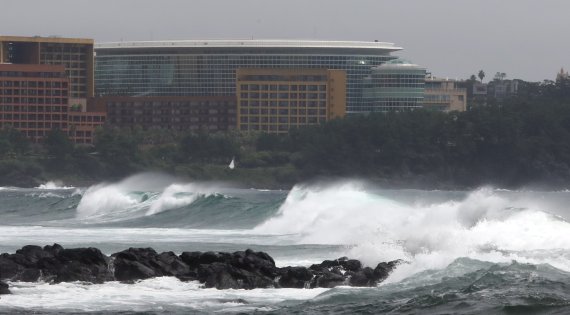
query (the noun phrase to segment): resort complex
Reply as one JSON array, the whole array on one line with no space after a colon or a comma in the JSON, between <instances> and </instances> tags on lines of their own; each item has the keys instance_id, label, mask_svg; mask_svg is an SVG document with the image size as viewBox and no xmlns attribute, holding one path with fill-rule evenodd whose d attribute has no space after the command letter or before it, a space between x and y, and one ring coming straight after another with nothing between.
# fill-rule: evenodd
<instances>
[{"instance_id":1,"label":"resort complex","mask_svg":"<svg viewBox=\"0 0 570 315\"><path fill-rule=\"evenodd\" d=\"M90 39L0 36L0 127L11 127L21 130L31 139L39 141L53 128L66 132L76 143L92 143L95 129L104 124L121 127L139 126L144 129L205 130L211 132L232 130L283 133L299 126L317 124L347 115L366 114L373 112L405 111L423 108L445 111L466 109L466 90L457 86L455 81L426 78L427 69L392 55L403 48L390 43L374 41L254 40L199 40L96 43Z\"/></svg>"}]
</instances>

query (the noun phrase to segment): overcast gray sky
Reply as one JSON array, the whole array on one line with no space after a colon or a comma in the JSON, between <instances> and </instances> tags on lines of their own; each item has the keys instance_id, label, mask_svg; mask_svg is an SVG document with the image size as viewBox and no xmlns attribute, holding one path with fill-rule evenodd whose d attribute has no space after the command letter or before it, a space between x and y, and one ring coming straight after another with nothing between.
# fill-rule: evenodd
<instances>
[{"instance_id":1,"label":"overcast gray sky","mask_svg":"<svg viewBox=\"0 0 570 315\"><path fill-rule=\"evenodd\" d=\"M536 81L554 78L561 67L570 68L570 0L564 0L380 0L121 0L0 0L0 35L52 35L94 38L97 42L137 40L256 38L346 40L375 40L393 42L405 49L399 55L425 66L437 77L465 78L481 69L485 70L488 80L498 71L507 73L508 77Z\"/></svg>"}]
</instances>

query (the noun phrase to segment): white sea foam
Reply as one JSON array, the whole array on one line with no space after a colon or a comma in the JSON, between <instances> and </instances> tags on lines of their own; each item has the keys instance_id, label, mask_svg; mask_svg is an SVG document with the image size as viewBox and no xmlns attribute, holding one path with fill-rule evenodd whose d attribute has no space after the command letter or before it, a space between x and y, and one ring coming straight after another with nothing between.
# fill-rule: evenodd
<instances>
[{"instance_id":1,"label":"white sea foam","mask_svg":"<svg viewBox=\"0 0 570 315\"><path fill-rule=\"evenodd\" d=\"M62 183L58 181L49 181L45 183L40 185L41 186L36 187L36 189L50 190L69 189L75 189L75 187L71 186L66 186Z\"/></svg>"},{"instance_id":2,"label":"white sea foam","mask_svg":"<svg viewBox=\"0 0 570 315\"><path fill-rule=\"evenodd\" d=\"M53 285L42 283L10 283L13 294L4 296L0 305L0 311L20 308L30 311L38 311L47 310L51 311L112 312L122 311L129 312L151 312L155 311L164 312L190 312L194 311L209 312L229 311L234 312L253 312L257 310L270 310L273 305L286 300L293 301L299 301L311 299L328 289L275 289L229 290L204 289L196 282L182 282L172 277L163 277L140 281L134 284L127 284L116 282L108 282L104 284L62 283ZM239 299L243 299L247 303L242 303Z\"/></svg>"},{"instance_id":3,"label":"white sea foam","mask_svg":"<svg viewBox=\"0 0 570 315\"><path fill-rule=\"evenodd\" d=\"M277 215L254 229L258 233L289 234L298 235L298 244L336 244L357 245L346 251L348 256L360 259L370 265L384 260L404 259L411 263L402 266L395 272L392 281L398 280L424 269L443 268L460 256L498 262L516 260L533 263L549 263L564 270L570 271L570 262L567 257L552 253L561 250L567 253L570 249L570 224L560 218L545 212L538 203L518 202L498 195L494 190L487 188L476 190L460 201L449 201L440 203L407 205L387 199L366 189L362 183L343 183L322 188L297 187L292 190ZM536 255L540 250L543 255Z\"/></svg>"}]
</instances>

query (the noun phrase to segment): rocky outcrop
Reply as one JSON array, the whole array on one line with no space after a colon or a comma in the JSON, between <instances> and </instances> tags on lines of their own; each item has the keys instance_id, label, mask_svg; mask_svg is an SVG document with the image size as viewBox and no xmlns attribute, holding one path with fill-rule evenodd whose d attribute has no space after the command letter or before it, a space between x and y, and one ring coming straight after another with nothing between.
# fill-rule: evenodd
<instances>
[{"instance_id":1,"label":"rocky outcrop","mask_svg":"<svg viewBox=\"0 0 570 315\"><path fill-rule=\"evenodd\" d=\"M82 281L94 283L100 283L115 279L109 269L109 258L103 254L96 248L85 248L65 249L56 243L53 246L46 246L42 248L38 246L29 245L17 250L15 254L2 254L0 257L0 279L9 279L13 281L33 282L41 279L45 281L57 283L61 282Z\"/></svg>"},{"instance_id":2,"label":"rocky outcrop","mask_svg":"<svg viewBox=\"0 0 570 315\"><path fill-rule=\"evenodd\" d=\"M172 252L166 252L159 254L152 248L129 248L129 249L113 254L114 275L117 281L131 281L164 276L175 276L190 280L194 279L187 264L183 262L181 258L177 256Z\"/></svg>"},{"instance_id":3,"label":"rocky outcrop","mask_svg":"<svg viewBox=\"0 0 570 315\"><path fill-rule=\"evenodd\" d=\"M344 257L334 260L327 260L309 267L276 267L273 258L266 253L249 250L231 253L221 252L184 252L179 256L172 252L157 253L153 248L131 248L114 254L108 257L95 248L85 248L65 249L57 244L51 246L25 246L14 254L0 254L0 279L7 279L13 281L35 281L42 280L55 283L77 281L97 283L113 280L128 282L163 276L174 276L183 281L198 281L208 288L226 289L281 288L312 288L321 287L330 288L341 285L358 286L375 286L386 279L391 272L401 261L384 262L379 264L375 268L364 267L360 261Z\"/></svg>"}]
</instances>

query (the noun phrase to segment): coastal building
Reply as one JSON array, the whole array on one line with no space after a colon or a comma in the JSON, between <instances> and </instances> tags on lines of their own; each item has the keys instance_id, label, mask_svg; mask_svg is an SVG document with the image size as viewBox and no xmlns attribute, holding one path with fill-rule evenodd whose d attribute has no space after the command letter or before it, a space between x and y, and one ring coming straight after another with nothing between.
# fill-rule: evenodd
<instances>
[{"instance_id":1,"label":"coastal building","mask_svg":"<svg viewBox=\"0 0 570 315\"><path fill-rule=\"evenodd\" d=\"M490 81L487 85L487 97L499 100L509 97L511 97L518 94L519 80L502 80L497 79Z\"/></svg>"},{"instance_id":2,"label":"coastal building","mask_svg":"<svg viewBox=\"0 0 570 315\"><path fill-rule=\"evenodd\" d=\"M74 98L83 98L92 97L94 92L94 39L47 37L38 37L0 36L0 63L21 64L33 64L60 65L64 66L66 74L69 79L70 86L69 91L69 97Z\"/></svg>"},{"instance_id":3,"label":"coastal building","mask_svg":"<svg viewBox=\"0 0 570 315\"><path fill-rule=\"evenodd\" d=\"M336 118L344 117L346 110L346 94L347 78L345 70L307 69L287 69L239 68L236 74L236 89L238 109L237 114L237 126L240 131L263 131L271 133L287 133L289 129L305 125L318 124Z\"/></svg>"},{"instance_id":4,"label":"coastal building","mask_svg":"<svg viewBox=\"0 0 570 315\"><path fill-rule=\"evenodd\" d=\"M467 111L467 89L459 87L459 82L455 80L446 79L431 77L426 77L423 104L423 108L448 112L451 111Z\"/></svg>"},{"instance_id":5,"label":"coastal building","mask_svg":"<svg viewBox=\"0 0 570 315\"><path fill-rule=\"evenodd\" d=\"M94 41L90 39L50 37L34 37L0 36L0 128L12 127L22 132L33 141L39 142L54 128L67 133L71 140L77 143L86 144L92 143L95 129L105 123L106 111L91 111L87 105L87 98L92 97L94 93Z\"/></svg>"},{"instance_id":6,"label":"coastal building","mask_svg":"<svg viewBox=\"0 0 570 315\"><path fill-rule=\"evenodd\" d=\"M232 96L175 96L171 97L153 96L136 97L124 96L107 96L105 97L97 97L90 100L96 108L107 110L107 122L111 125L122 127L140 126L143 130L156 129L191 130L226 131L236 128L236 98Z\"/></svg>"},{"instance_id":7,"label":"coastal building","mask_svg":"<svg viewBox=\"0 0 570 315\"><path fill-rule=\"evenodd\" d=\"M62 65L46 65L0 64L0 128L14 128L21 131L24 135L33 141L38 141L48 134L51 129L67 130L68 116L69 80Z\"/></svg>"},{"instance_id":8,"label":"coastal building","mask_svg":"<svg viewBox=\"0 0 570 315\"><path fill-rule=\"evenodd\" d=\"M281 40L186 40L178 41L124 42L100 44L95 45L96 55L95 75L96 89L95 96L158 97L202 97L206 96L227 97L236 97L236 70L244 68L297 69L320 69L341 70L346 73L346 113L363 113L380 110L374 107L375 102L364 99L365 78L370 76L375 68L395 58L391 53L402 49L393 44L381 42Z\"/></svg>"},{"instance_id":9,"label":"coastal building","mask_svg":"<svg viewBox=\"0 0 570 315\"><path fill-rule=\"evenodd\" d=\"M371 69L371 73L363 80L364 84L362 100L363 106L370 112L380 112L403 111L422 108L426 73L426 69L410 62L400 59L394 59Z\"/></svg>"},{"instance_id":10,"label":"coastal building","mask_svg":"<svg viewBox=\"0 0 570 315\"><path fill-rule=\"evenodd\" d=\"M93 144L94 142L96 129L105 125L107 120L107 113L105 108L96 106L90 99L86 103L74 104L68 107L68 126L67 133L69 137L74 143L81 144Z\"/></svg>"}]
</instances>

